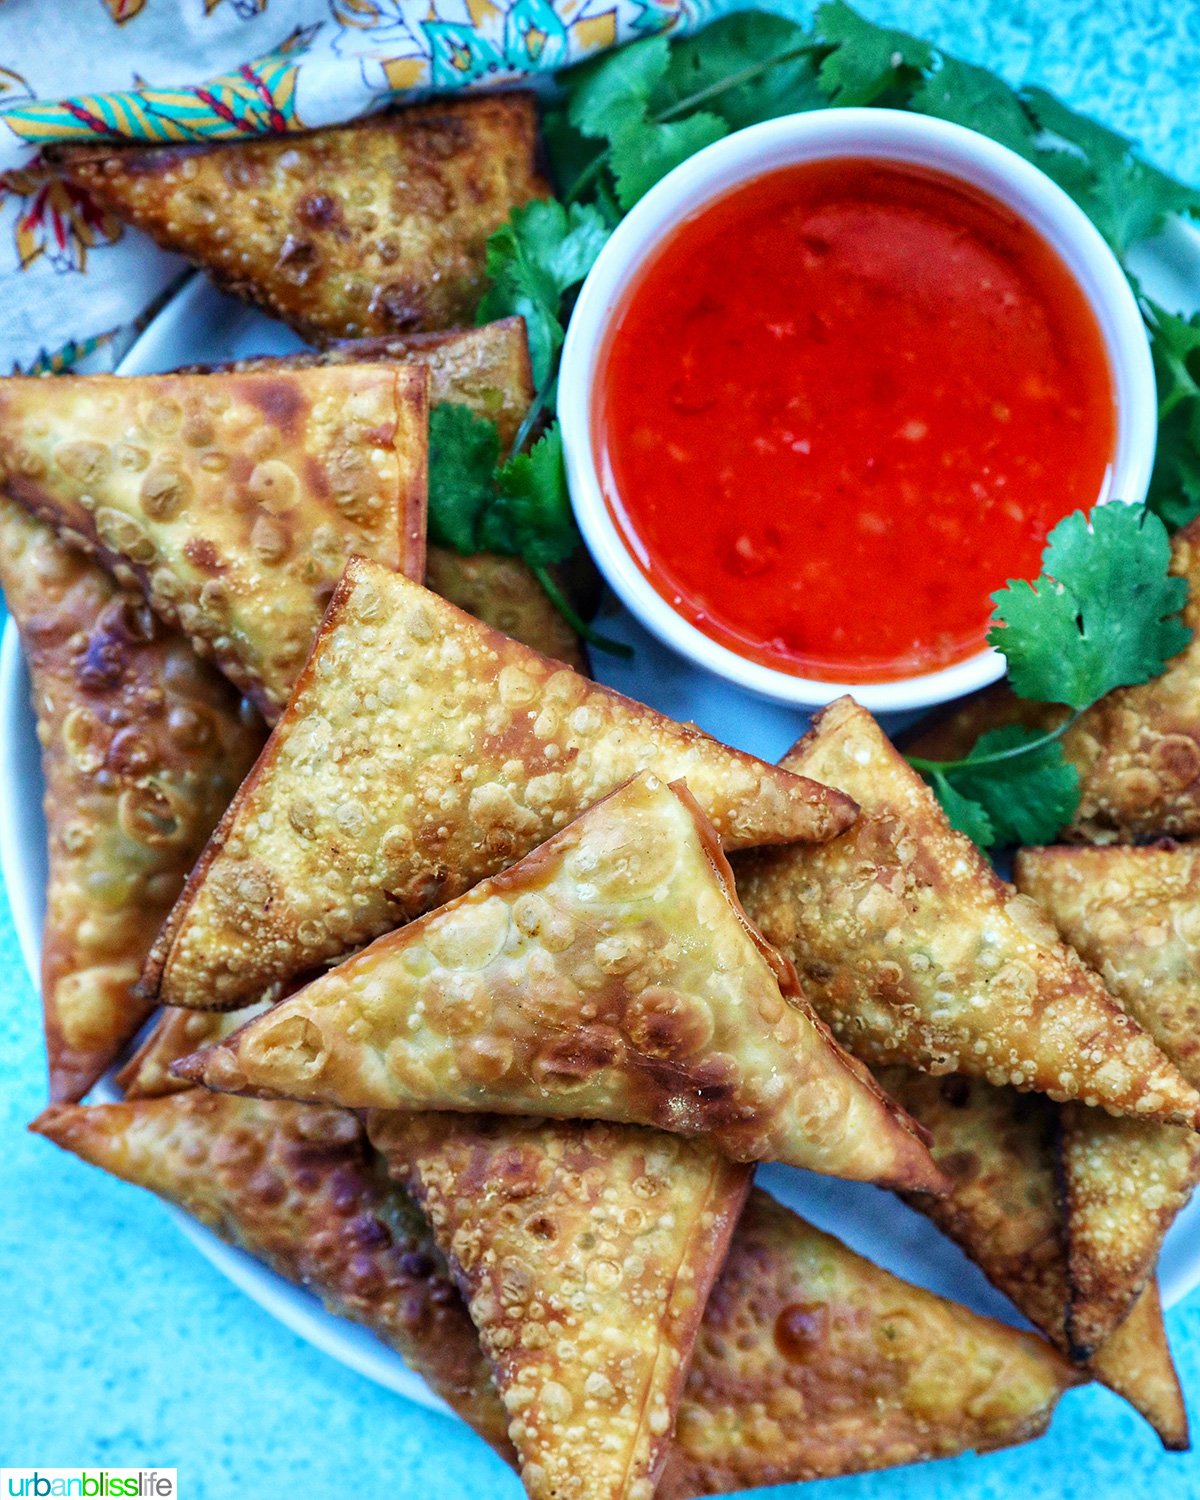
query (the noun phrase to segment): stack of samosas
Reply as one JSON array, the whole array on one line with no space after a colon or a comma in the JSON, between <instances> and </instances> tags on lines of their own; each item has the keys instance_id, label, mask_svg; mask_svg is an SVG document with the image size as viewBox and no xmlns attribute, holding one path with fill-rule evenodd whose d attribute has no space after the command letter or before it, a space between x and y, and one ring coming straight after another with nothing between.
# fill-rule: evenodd
<instances>
[{"instance_id":1,"label":"stack of samosas","mask_svg":"<svg viewBox=\"0 0 1200 1500\"><path fill-rule=\"evenodd\" d=\"M1023 1441L1043 1430L1063 1390L1094 1377L1133 1402L1173 1448L1188 1440L1154 1277L1160 1241L1200 1175L1196 858L1186 846L1025 850L1003 884L861 708L836 702L775 768L590 681L582 647L518 560L425 549L429 406L449 399L489 418L510 445L534 398L522 321L466 328L485 278L484 243L513 207L543 194L532 101L510 94L405 110L307 136L226 146L62 149L59 168L116 212L321 345L319 352L159 376L0 381L0 578L25 649L44 760L50 867L42 978L52 1102L33 1128L90 1162L160 1195L387 1342L510 1464L535 1500L666 1500L865 1470ZM1199 645L1159 679L1085 715L1068 740L1086 782L1078 839L1190 833L1200 764ZM896 1189L961 1244L1040 1332L1020 1332L896 1279L751 1186L753 1163L770 1161ZM993 695L931 731L951 740L1012 709ZM121 1102L78 1102L115 1062ZM1179 571L1200 574L1186 532L1177 541Z\"/></svg>"}]
</instances>

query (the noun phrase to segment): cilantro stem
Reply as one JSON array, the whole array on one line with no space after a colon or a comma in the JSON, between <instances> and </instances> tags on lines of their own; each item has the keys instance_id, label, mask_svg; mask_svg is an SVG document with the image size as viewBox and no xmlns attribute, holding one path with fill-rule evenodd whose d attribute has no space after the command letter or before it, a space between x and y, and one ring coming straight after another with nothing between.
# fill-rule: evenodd
<instances>
[{"instance_id":1,"label":"cilantro stem","mask_svg":"<svg viewBox=\"0 0 1200 1500\"><path fill-rule=\"evenodd\" d=\"M625 659L631 659L634 653L629 646L606 637L596 631L577 613L548 570L543 565L531 564L532 569L544 591L568 625L580 636L596 648Z\"/></svg>"},{"instance_id":2,"label":"cilantro stem","mask_svg":"<svg viewBox=\"0 0 1200 1500\"><path fill-rule=\"evenodd\" d=\"M775 67L828 49L828 43L814 40L744 67L680 100L661 112L650 117L649 124L667 123L741 85L754 81ZM595 183L605 170L611 153L611 146L606 146L584 168L567 193L564 200L568 205L578 201L582 194Z\"/></svg>"},{"instance_id":3,"label":"cilantro stem","mask_svg":"<svg viewBox=\"0 0 1200 1500\"><path fill-rule=\"evenodd\" d=\"M913 756L906 757L910 766L924 774L939 775L961 769L975 769L1010 760L1032 753L1061 739L1079 720L1085 710L1078 710L1073 713L1056 728L1025 744L977 757L968 757L950 761L930 760Z\"/></svg>"},{"instance_id":4,"label":"cilantro stem","mask_svg":"<svg viewBox=\"0 0 1200 1500\"><path fill-rule=\"evenodd\" d=\"M510 460L522 451L546 405L555 382L557 370L552 370L536 393L517 431L510 449L509 456Z\"/></svg>"},{"instance_id":5,"label":"cilantro stem","mask_svg":"<svg viewBox=\"0 0 1200 1500\"><path fill-rule=\"evenodd\" d=\"M688 111L742 84L753 81L775 67L830 48L828 43L814 40L745 67L679 101L653 118L653 123L665 123Z\"/></svg>"}]
</instances>

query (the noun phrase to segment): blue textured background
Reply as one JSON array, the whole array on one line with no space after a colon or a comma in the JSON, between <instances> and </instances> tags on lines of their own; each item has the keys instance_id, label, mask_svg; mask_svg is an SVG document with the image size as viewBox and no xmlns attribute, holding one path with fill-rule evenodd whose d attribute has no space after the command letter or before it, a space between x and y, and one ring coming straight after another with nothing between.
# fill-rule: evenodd
<instances>
[{"instance_id":1,"label":"blue textured background","mask_svg":"<svg viewBox=\"0 0 1200 1500\"><path fill-rule=\"evenodd\" d=\"M516 1500L520 1485L465 1428L379 1390L296 1339L233 1289L174 1230L153 1200L80 1165L22 1130L44 1101L38 1006L23 971L6 905L0 902L0 952L6 1001L0 1023L0 1465L177 1465L185 1500L351 1494L362 1500L459 1500L482 1496ZM1143 142L1150 157L1189 180L1200 179L1196 92L1200 71L1200 2L1180 0L862 0L862 9L1019 80L1032 78ZM1020 1450L805 1487L810 1500L985 1500L1028 1492L1044 1500L1189 1500L1200 1495L1200 1457L1164 1457L1146 1426L1108 1392L1092 1389L1068 1394L1047 1438ZM1185 1386L1200 1399L1200 1295L1170 1313L1168 1326Z\"/></svg>"}]
</instances>

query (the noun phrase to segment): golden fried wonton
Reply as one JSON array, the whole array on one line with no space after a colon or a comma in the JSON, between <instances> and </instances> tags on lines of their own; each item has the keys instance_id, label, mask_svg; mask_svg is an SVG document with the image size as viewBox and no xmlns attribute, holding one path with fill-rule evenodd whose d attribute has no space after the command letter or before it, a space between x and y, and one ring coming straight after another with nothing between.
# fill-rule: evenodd
<instances>
[{"instance_id":1,"label":"golden fried wonton","mask_svg":"<svg viewBox=\"0 0 1200 1500\"><path fill-rule=\"evenodd\" d=\"M1072 827L1063 834L1077 841L1105 844L1166 834L1182 836L1200 835L1200 520L1196 520L1180 530L1173 539L1172 573L1187 579L1192 590L1183 617L1194 634L1190 645L1173 660L1162 675L1143 685L1116 689L1087 710L1062 738L1064 752L1080 773L1081 803ZM966 701L903 743L907 752L929 758L949 759L966 753L983 731L1017 721L1047 728L1062 722L1068 712L1063 707L1030 704L1016 698L1005 685L998 685Z\"/></svg>"},{"instance_id":2,"label":"golden fried wonton","mask_svg":"<svg viewBox=\"0 0 1200 1500\"><path fill-rule=\"evenodd\" d=\"M903 1067L879 1069L879 1079L931 1134L934 1157L953 1185L943 1198L911 1195L907 1200L952 1238L1029 1320L1066 1354L1069 1292L1065 1217L1058 1193L1058 1108L1041 1096L958 1076L938 1078ZM1181 1392L1163 1327L1157 1288L1152 1279L1125 1321L1087 1364L1089 1373L1122 1396L1149 1421L1169 1449L1187 1448L1188 1433Z\"/></svg>"},{"instance_id":3,"label":"golden fried wonton","mask_svg":"<svg viewBox=\"0 0 1200 1500\"><path fill-rule=\"evenodd\" d=\"M234 375L85 376L63 379L11 377L0 381L0 484L15 499L104 562L123 584L140 586L157 614L184 633L271 718L282 709L313 642L325 606L350 553L369 554L385 566L423 577L427 432L427 374L423 369L377 365Z\"/></svg>"},{"instance_id":4,"label":"golden fried wonton","mask_svg":"<svg viewBox=\"0 0 1200 1500\"><path fill-rule=\"evenodd\" d=\"M406 336L344 341L320 352L239 360L231 369L259 370L343 363L388 361L424 365L430 373L430 407L447 402L460 404L495 423L503 455L508 452L535 395L523 319L509 318L477 327ZM548 598L529 565L521 559L485 553L465 556L431 542L427 549L426 586L461 609L528 646L579 671L587 671L587 660L579 639Z\"/></svg>"},{"instance_id":5,"label":"golden fried wonton","mask_svg":"<svg viewBox=\"0 0 1200 1500\"><path fill-rule=\"evenodd\" d=\"M749 1185L749 1173L704 1147L652 1131L608 1124L371 1113L368 1133L394 1177L409 1189L429 1216L439 1245L453 1265L510 1418L509 1430L530 1500L651 1500L666 1452L685 1375L705 1307Z\"/></svg>"},{"instance_id":6,"label":"golden fried wonton","mask_svg":"<svg viewBox=\"0 0 1200 1500\"><path fill-rule=\"evenodd\" d=\"M862 805L860 818L843 836L821 847L770 851L747 857L736 868L745 909L771 942L792 960L818 1013L847 1047L871 1063L903 1062L936 1073L959 1072L1148 1119L1195 1124L1200 1096L1108 993L1096 975L1061 941L1039 906L999 879L968 838L952 829L930 789L895 751L871 716L847 697L827 707L782 765L849 793Z\"/></svg>"},{"instance_id":7,"label":"golden fried wonton","mask_svg":"<svg viewBox=\"0 0 1200 1500\"><path fill-rule=\"evenodd\" d=\"M522 861L433 914L386 935L221 1043L184 1062L177 1072L213 1088L384 1109L476 1111L597 1119L645 1125L707 1140L734 1160L780 1160L836 1175L936 1190L939 1182L917 1133L809 1015L796 991L794 973L762 942L736 903L731 876L713 832L688 795L644 773L604 799Z\"/></svg>"},{"instance_id":8,"label":"golden fried wonton","mask_svg":"<svg viewBox=\"0 0 1200 1500\"><path fill-rule=\"evenodd\" d=\"M31 677L46 786L49 874L42 952L42 986L52 1098L77 1099L90 1088L144 1019L148 1007L131 993L152 942L197 855L263 742L263 725L227 682L197 657L183 638L159 624L140 598L119 588L99 566L61 541L52 529L0 494L0 583L18 629Z\"/></svg>"},{"instance_id":9,"label":"golden fried wonton","mask_svg":"<svg viewBox=\"0 0 1200 1500\"><path fill-rule=\"evenodd\" d=\"M260 1102L190 1090L164 1097L93 1106L53 1105L30 1127L81 1158L178 1205L219 1236L256 1257L285 1278L316 1293L333 1313L363 1324L402 1355L449 1405L508 1459L507 1417L499 1402L471 1324L428 1227L408 1195L389 1181L381 1162L369 1150L359 1121L349 1112L282 1102Z\"/></svg>"},{"instance_id":10,"label":"golden fried wonton","mask_svg":"<svg viewBox=\"0 0 1200 1500\"><path fill-rule=\"evenodd\" d=\"M855 815L851 799L742 754L583 678L479 623L416 584L364 560L350 563L289 708L200 862L156 949L146 980L168 1004L222 1007L258 998L275 982L309 969L462 893L527 853L600 797L646 767L666 779L683 778L728 847L835 836Z\"/></svg>"},{"instance_id":11,"label":"golden fried wonton","mask_svg":"<svg viewBox=\"0 0 1200 1500\"><path fill-rule=\"evenodd\" d=\"M1043 905L1063 935L1102 975L1110 990L1193 1083L1200 1081L1200 967L1195 940L1200 936L1200 849L1179 847L1085 849L1061 847L1023 850L1016 859L1016 884ZM1200 1179L1200 1137L1174 1127L1110 1120L1084 1108L1065 1111L1062 1166L1066 1201L1071 1294L1068 1328L1075 1349L1086 1352L1100 1345L1124 1316L1153 1273L1162 1238Z\"/></svg>"},{"instance_id":12,"label":"golden fried wonton","mask_svg":"<svg viewBox=\"0 0 1200 1500\"><path fill-rule=\"evenodd\" d=\"M728 1260L710 1299L678 1415L675 1440L657 1497L667 1500L860 1472L973 1450L985 1451L1027 1440L1043 1431L1061 1393L1079 1379L1065 1361L1041 1341L903 1282L809 1225L756 1189L739 1224Z\"/></svg>"},{"instance_id":13,"label":"golden fried wonton","mask_svg":"<svg viewBox=\"0 0 1200 1500\"><path fill-rule=\"evenodd\" d=\"M471 322L484 287L486 240L516 206L550 193L537 164L537 122L533 96L520 93L501 93L398 110L307 133L217 144L150 146L59 146L49 152L55 167L111 212L206 269L222 288L257 304L313 341L441 328Z\"/></svg>"}]
</instances>

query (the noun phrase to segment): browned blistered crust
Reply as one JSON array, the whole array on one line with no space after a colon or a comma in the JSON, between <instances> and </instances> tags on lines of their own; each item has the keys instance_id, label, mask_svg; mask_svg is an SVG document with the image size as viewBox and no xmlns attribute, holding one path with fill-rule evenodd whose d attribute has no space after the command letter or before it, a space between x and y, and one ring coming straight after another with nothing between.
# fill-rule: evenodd
<instances>
[{"instance_id":1,"label":"browned blistered crust","mask_svg":"<svg viewBox=\"0 0 1200 1500\"><path fill-rule=\"evenodd\" d=\"M880 1070L879 1079L931 1133L934 1158L951 1181L951 1192L938 1199L912 1194L906 1199L952 1238L1029 1320L1066 1354L1069 1347L1066 1327L1069 1293L1065 1213L1058 1194L1058 1110L1046 1099L959 1076L937 1078L900 1066ZM1187 1448L1188 1432L1181 1391L1166 1339L1156 1285L1152 1279L1127 1317L1087 1365L1088 1372L1121 1395L1151 1423L1167 1448ZM1117 1126L1148 1129L1134 1122L1112 1121Z\"/></svg>"},{"instance_id":2,"label":"browned blistered crust","mask_svg":"<svg viewBox=\"0 0 1200 1500\"><path fill-rule=\"evenodd\" d=\"M1091 849L1060 847L1020 850L1015 861L1015 879L1019 889L1045 907L1061 934L1103 978L1109 990L1191 1082L1200 1086L1200 847L1166 845L1157 847Z\"/></svg>"},{"instance_id":3,"label":"browned blistered crust","mask_svg":"<svg viewBox=\"0 0 1200 1500\"><path fill-rule=\"evenodd\" d=\"M9 494L107 566L123 585L140 588L165 623L180 630L270 717L282 710L311 646L326 604L351 552L370 555L383 565L423 577L427 431L427 374L423 369L378 365L234 375L85 376L63 381L17 377L0 380L0 480Z\"/></svg>"},{"instance_id":4,"label":"browned blistered crust","mask_svg":"<svg viewBox=\"0 0 1200 1500\"><path fill-rule=\"evenodd\" d=\"M592 803L645 767L668 779L684 777L727 847L835 835L855 816L850 799L738 752L608 690L475 621L423 588L364 560L353 560L337 590L289 709L206 850L155 951L146 981L167 1003L219 1008L259 997L274 981L305 971L456 896L529 852Z\"/></svg>"},{"instance_id":5,"label":"browned blistered crust","mask_svg":"<svg viewBox=\"0 0 1200 1500\"><path fill-rule=\"evenodd\" d=\"M1086 1357L1099 1348L1126 1316L1153 1275L1164 1236L1200 1181L1200 1139L1193 1131L1165 1125L1113 1119L1080 1106L1066 1106L1063 1112L1062 1173L1066 1212L1070 1290L1067 1329L1073 1352Z\"/></svg>"},{"instance_id":6,"label":"browned blistered crust","mask_svg":"<svg viewBox=\"0 0 1200 1500\"><path fill-rule=\"evenodd\" d=\"M243 1100L193 1090L164 1097L88 1107L61 1104L48 1109L31 1127L89 1162L177 1204L219 1236L256 1257L285 1278L316 1293L332 1312L364 1325L400 1353L459 1414L506 1457L511 1457L504 1410L498 1401L471 1324L426 1223L407 1195L392 1183L366 1143L362 1127L351 1113L281 1102Z\"/></svg>"},{"instance_id":7,"label":"browned blistered crust","mask_svg":"<svg viewBox=\"0 0 1200 1500\"><path fill-rule=\"evenodd\" d=\"M496 423L502 454L507 454L533 399L534 391L523 318L515 317L472 328L385 338L342 341L322 351L242 359L229 368L252 370L305 367L335 363L395 361L404 364L423 364L430 373L430 406L445 402L458 403ZM428 547L425 582L430 589L488 625L546 655L585 673L588 665L582 643L551 602L528 564L517 558L485 553L466 556L431 543Z\"/></svg>"},{"instance_id":8,"label":"browned blistered crust","mask_svg":"<svg viewBox=\"0 0 1200 1500\"><path fill-rule=\"evenodd\" d=\"M49 870L42 964L42 986L52 1098L77 1098L87 1091L144 1019L147 1007L131 993L157 930L179 892L189 869L266 735L260 721L222 678L197 658L183 638L161 626L139 597L120 589L100 567L61 542L52 529L0 495L0 579L30 670L46 788Z\"/></svg>"},{"instance_id":9,"label":"browned blistered crust","mask_svg":"<svg viewBox=\"0 0 1200 1500\"><path fill-rule=\"evenodd\" d=\"M972 843L951 827L931 791L896 752L867 712L846 697L826 708L782 765L848 792L861 804L861 817L844 835L821 847L771 851L744 858L736 870L745 908L771 942L793 960L812 1004L847 1048L872 1063L903 1062L936 1073L960 1072L1149 1119L1194 1124L1200 1096L1105 989L1101 981L1060 938L1042 910L997 877Z\"/></svg>"},{"instance_id":10,"label":"browned blistered crust","mask_svg":"<svg viewBox=\"0 0 1200 1500\"><path fill-rule=\"evenodd\" d=\"M749 1186L749 1170L733 1166L706 1148L655 1132L611 1124L371 1113L368 1124L372 1142L424 1209L457 1277L510 1419L509 1430L530 1500L651 1500L665 1456L685 1373L704 1310Z\"/></svg>"},{"instance_id":11,"label":"browned blistered crust","mask_svg":"<svg viewBox=\"0 0 1200 1500\"><path fill-rule=\"evenodd\" d=\"M794 995L795 976L750 928L715 865L702 819L672 790L645 773L600 802L534 853L435 913L387 935L226 1040L180 1065L183 1075L214 1088L377 1108L490 1111L630 1122L706 1139L735 1160L781 1160L837 1175L936 1189L939 1182L917 1133L870 1080L859 1078Z\"/></svg>"},{"instance_id":12,"label":"browned blistered crust","mask_svg":"<svg viewBox=\"0 0 1200 1500\"><path fill-rule=\"evenodd\" d=\"M1061 1393L1079 1377L1042 1341L913 1287L872 1265L755 1189L739 1224L728 1260L710 1299L679 1412L675 1440L657 1496L666 1500L860 1472L973 1450L986 1451L1026 1440L1043 1431Z\"/></svg>"},{"instance_id":13,"label":"browned blistered crust","mask_svg":"<svg viewBox=\"0 0 1200 1500\"><path fill-rule=\"evenodd\" d=\"M485 283L486 238L508 219L511 209L550 192L537 164L537 111L531 94L506 93L417 106L307 133L211 145L54 147L54 165L105 208L206 269L219 285L290 324L311 341L437 329L472 322Z\"/></svg>"},{"instance_id":14,"label":"browned blistered crust","mask_svg":"<svg viewBox=\"0 0 1200 1500\"><path fill-rule=\"evenodd\" d=\"M1200 521L1194 521L1174 535L1171 572L1188 580L1191 592L1183 618L1194 634L1191 644L1172 660L1164 674L1146 684L1115 690L1089 709L1063 737L1064 752L1081 774L1081 802L1075 821L1063 836L1075 841L1105 844L1163 835L1196 836L1200 829ZM952 758L965 753L982 731L1015 721L1049 728L1066 718L1065 708L1024 703L1002 685L970 699L904 744L908 752L930 758Z\"/></svg>"}]
</instances>

